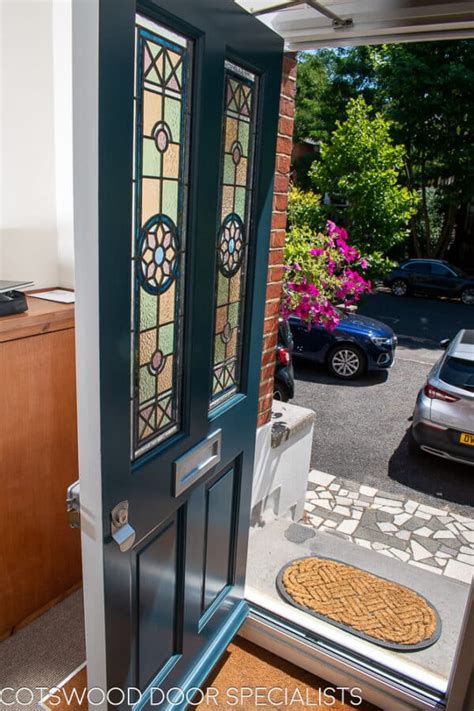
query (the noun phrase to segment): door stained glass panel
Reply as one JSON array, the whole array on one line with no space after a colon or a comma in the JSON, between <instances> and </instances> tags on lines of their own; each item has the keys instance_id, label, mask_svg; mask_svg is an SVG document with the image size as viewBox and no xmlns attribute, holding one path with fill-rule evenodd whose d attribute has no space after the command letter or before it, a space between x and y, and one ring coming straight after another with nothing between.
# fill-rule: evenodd
<instances>
[{"instance_id":1,"label":"door stained glass panel","mask_svg":"<svg viewBox=\"0 0 474 711\"><path fill-rule=\"evenodd\" d=\"M246 270L252 196L256 92L256 77L248 71L226 61L225 74L225 96L220 197L220 210L217 243L216 268L216 305L214 335L213 379L212 383L211 408L221 404L239 390L242 353L242 332L245 302Z\"/></svg>"},{"instance_id":2,"label":"door stained glass panel","mask_svg":"<svg viewBox=\"0 0 474 711\"><path fill-rule=\"evenodd\" d=\"M187 190L187 171L191 46L188 40L139 15L136 24L136 57L134 111L133 233L132 238L132 386L131 390L133 458L138 456L178 431L180 424L180 385L182 373L181 340L183 321L183 291Z\"/></svg>"}]
</instances>

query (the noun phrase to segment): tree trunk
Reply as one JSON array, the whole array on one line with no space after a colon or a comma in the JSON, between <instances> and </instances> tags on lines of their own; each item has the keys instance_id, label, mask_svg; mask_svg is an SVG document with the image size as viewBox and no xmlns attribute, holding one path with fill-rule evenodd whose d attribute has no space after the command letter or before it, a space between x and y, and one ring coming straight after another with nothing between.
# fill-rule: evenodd
<instances>
[{"instance_id":1,"label":"tree trunk","mask_svg":"<svg viewBox=\"0 0 474 711\"><path fill-rule=\"evenodd\" d=\"M448 209L444 225L440 237L436 246L435 252L436 258L443 259L450 242L458 208L458 205L454 203L449 203Z\"/></svg>"},{"instance_id":2,"label":"tree trunk","mask_svg":"<svg viewBox=\"0 0 474 711\"><path fill-rule=\"evenodd\" d=\"M426 254L427 257L432 257L431 230L427 205L426 194L426 187L423 176L422 181L421 191L422 199L422 213L423 219L424 231ZM422 170L422 175L424 172Z\"/></svg>"},{"instance_id":3,"label":"tree trunk","mask_svg":"<svg viewBox=\"0 0 474 711\"><path fill-rule=\"evenodd\" d=\"M420 258L422 255L421 247L419 241L417 231L417 215L415 214L410 219L410 232L416 257ZM411 164L410 146L412 145L408 141L407 146L407 154L405 160L405 166L407 177L408 188L412 193L414 189L413 184L413 176Z\"/></svg>"}]
</instances>

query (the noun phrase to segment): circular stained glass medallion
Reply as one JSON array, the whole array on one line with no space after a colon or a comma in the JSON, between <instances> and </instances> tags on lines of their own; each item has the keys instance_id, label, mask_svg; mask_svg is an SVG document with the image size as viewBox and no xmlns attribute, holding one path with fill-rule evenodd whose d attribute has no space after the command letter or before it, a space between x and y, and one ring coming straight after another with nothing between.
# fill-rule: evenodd
<instances>
[{"instance_id":1,"label":"circular stained glass medallion","mask_svg":"<svg viewBox=\"0 0 474 711\"><path fill-rule=\"evenodd\" d=\"M243 149L241 143L238 141L236 141L232 144L231 149L231 154L233 162L236 166L239 163L242 157L243 153Z\"/></svg>"},{"instance_id":2,"label":"circular stained glass medallion","mask_svg":"<svg viewBox=\"0 0 474 711\"><path fill-rule=\"evenodd\" d=\"M245 229L241 218L235 213L230 213L224 220L221 226L219 237L219 267L222 274L228 278L236 274L242 263L244 251Z\"/></svg>"},{"instance_id":3,"label":"circular stained glass medallion","mask_svg":"<svg viewBox=\"0 0 474 711\"><path fill-rule=\"evenodd\" d=\"M154 139L157 150L162 153L166 152L167 149L171 140L171 132L169 126L164 122L157 122L153 128L152 134Z\"/></svg>"},{"instance_id":4,"label":"circular stained glass medallion","mask_svg":"<svg viewBox=\"0 0 474 711\"><path fill-rule=\"evenodd\" d=\"M160 349L157 349L154 353L149 364L149 371L154 375L159 374L163 369L166 361L166 357L165 357Z\"/></svg>"},{"instance_id":5,"label":"circular stained glass medallion","mask_svg":"<svg viewBox=\"0 0 474 711\"><path fill-rule=\"evenodd\" d=\"M138 267L141 284L148 293L155 294L163 293L170 287L176 276L179 258L179 247L176 227L171 219L165 215L156 215L147 221L141 232L138 249Z\"/></svg>"},{"instance_id":6,"label":"circular stained glass medallion","mask_svg":"<svg viewBox=\"0 0 474 711\"><path fill-rule=\"evenodd\" d=\"M224 326L224 327L221 333L221 339L226 345L231 339L233 330L232 327L228 321Z\"/></svg>"}]
</instances>

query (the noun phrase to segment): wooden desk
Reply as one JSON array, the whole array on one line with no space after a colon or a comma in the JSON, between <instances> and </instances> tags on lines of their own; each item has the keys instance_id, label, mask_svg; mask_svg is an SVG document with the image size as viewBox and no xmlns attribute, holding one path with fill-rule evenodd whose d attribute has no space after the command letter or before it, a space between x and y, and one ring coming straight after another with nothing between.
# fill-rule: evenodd
<instances>
[{"instance_id":1,"label":"wooden desk","mask_svg":"<svg viewBox=\"0 0 474 711\"><path fill-rule=\"evenodd\" d=\"M0 562L0 638L5 637L76 588L81 580L80 540L79 531L70 529L66 522L65 499L67 486L78 478L76 418L74 322L74 306L28 298L29 311L21 314L0 318Z\"/></svg>"}]
</instances>

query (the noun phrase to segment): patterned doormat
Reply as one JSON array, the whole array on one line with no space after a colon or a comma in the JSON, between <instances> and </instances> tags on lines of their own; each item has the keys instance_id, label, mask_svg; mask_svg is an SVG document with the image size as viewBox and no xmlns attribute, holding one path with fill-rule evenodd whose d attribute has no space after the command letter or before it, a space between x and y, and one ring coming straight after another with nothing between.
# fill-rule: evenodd
<instances>
[{"instance_id":1,"label":"patterned doormat","mask_svg":"<svg viewBox=\"0 0 474 711\"><path fill-rule=\"evenodd\" d=\"M296 607L351 633L381 646L399 651L411 651L423 649L435 643L441 634L441 623L438 613L425 598L408 588L357 568L335 560L312 557L292 561L284 566L277 577L277 589L284 599Z\"/></svg>"}]
</instances>

